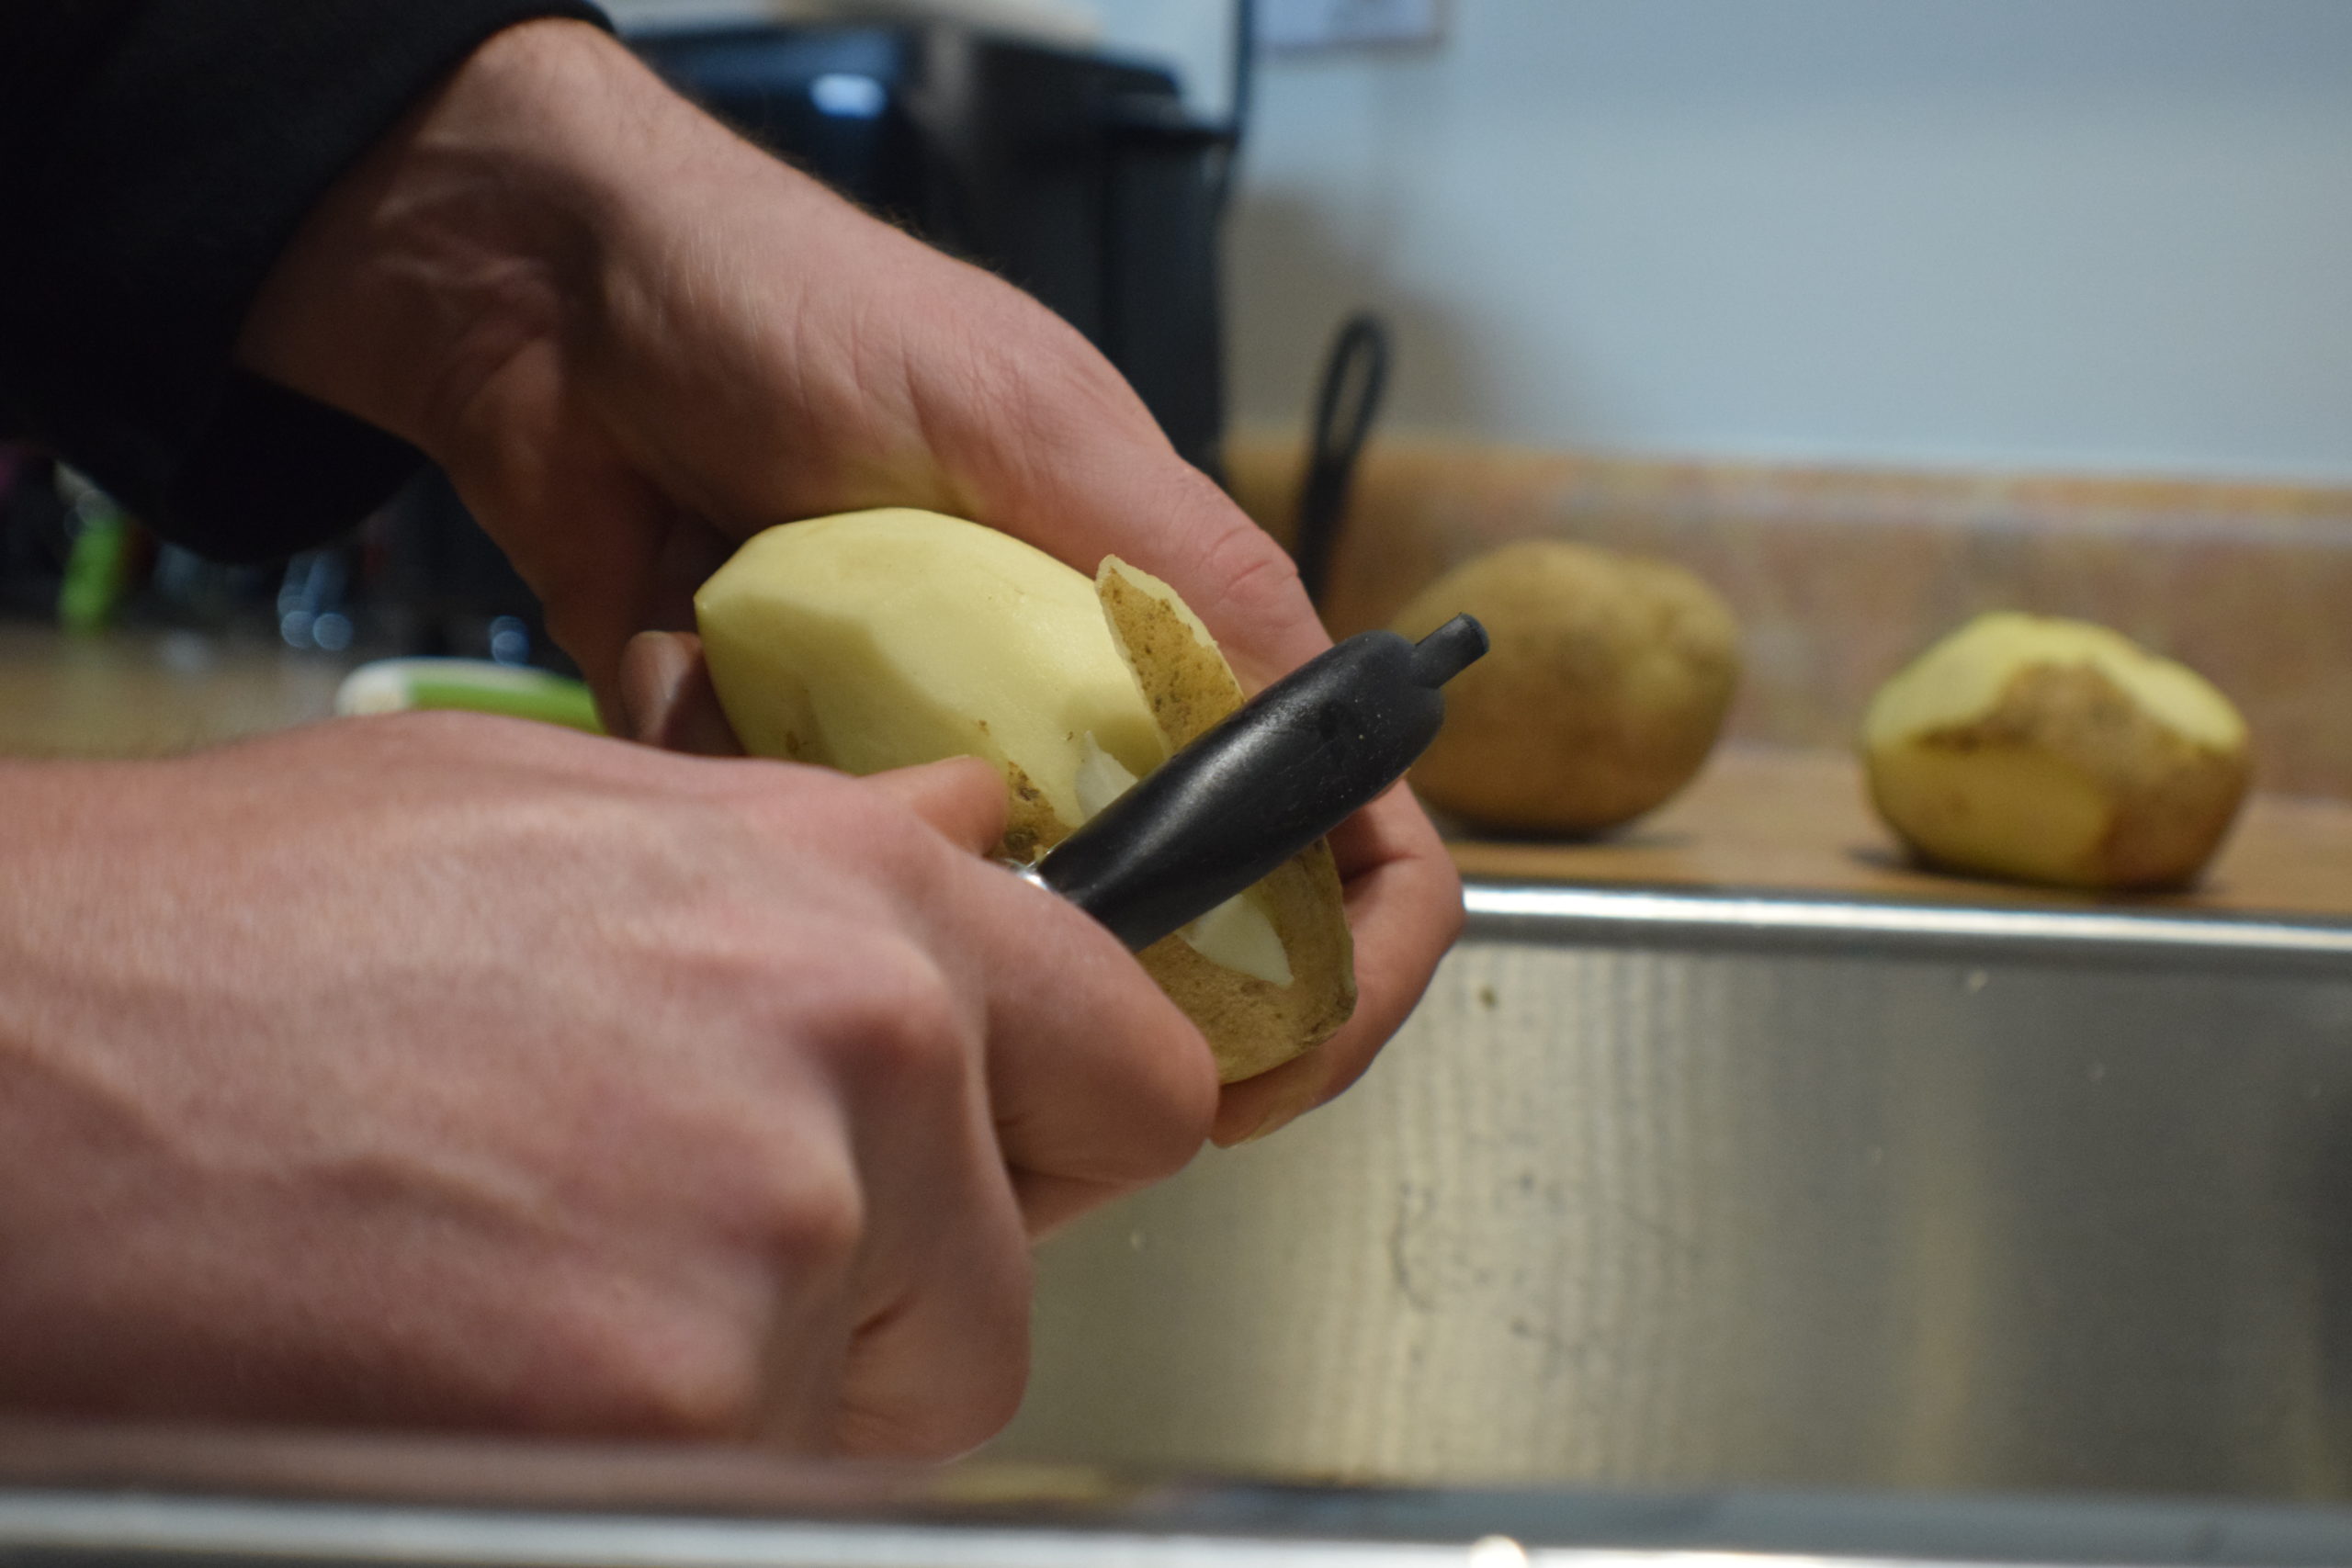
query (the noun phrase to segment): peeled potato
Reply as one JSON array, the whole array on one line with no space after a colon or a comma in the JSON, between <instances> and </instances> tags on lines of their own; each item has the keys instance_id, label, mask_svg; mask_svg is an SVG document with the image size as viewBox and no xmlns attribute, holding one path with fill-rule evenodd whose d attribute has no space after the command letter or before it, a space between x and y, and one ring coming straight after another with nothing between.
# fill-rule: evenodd
<instances>
[{"instance_id":1,"label":"peeled potato","mask_svg":"<svg viewBox=\"0 0 2352 1568\"><path fill-rule=\"evenodd\" d=\"M980 756L1004 773L1012 809L1001 852L1026 863L1057 843L1127 784L1242 703L1242 693L1214 641L1168 586L1110 558L1097 584L1049 556L995 530L927 512L888 508L770 528L748 543L696 594L696 613L714 687L747 750L865 773L960 755ZM1141 954L1147 968L1208 1037L1227 1082L1253 1075L1311 1048L1345 1022L1354 999L1351 951L1329 851L1318 843L1229 903Z\"/></svg>"},{"instance_id":2,"label":"peeled potato","mask_svg":"<svg viewBox=\"0 0 2352 1568\"><path fill-rule=\"evenodd\" d=\"M2195 877L2217 847L2244 797L2250 775L2246 725L2227 698L2198 674L2095 624L1998 612L1981 616L1928 650L1879 690L1866 716L1861 742L1872 800L1886 821L1924 860L1953 869L2058 886L2119 889L2174 886Z\"/></svg>"},{"instance_id":3,"label":"peeled potato","mask_svg":"<svg viewBox=\"0 0 2352 1568\"><path fill-rule=\"evenodd\" d=\"M1102 606L1085 577L1008 535L924 512L893 509L826 517L767 530L750 541L696 593L696 615L714 683L739 739L752 754L807 761L861 774L958 755L977 756L1001 768L1013 792L1005 852L1026 862L1085 820L1075 785L1088 735L1131 774L1148 773L1168 754L1128 670L1106 632Z\"/></svg>"},{"instance_id":4,"label":"peeled potato","mask_svg":"<svg viewBox=\"0 0 2352 1568\"><path fill-rule=\"evenodd\" d=\"M1736 622L1714 591L1679 567L1562 541L1535 540L1509 545L1464 564L1422 591L1393 621L1394 630L1417 639L1461 612L1476 615L1489 634L1490 652L1449 684L1447 724L1410 775L1415 787L1430 804L1480 826L1526 832L1586 833L1619 824L1662 803L1692 778L1714 743L1736 687L1740 668Z\"/></svg>"}]
</instances>

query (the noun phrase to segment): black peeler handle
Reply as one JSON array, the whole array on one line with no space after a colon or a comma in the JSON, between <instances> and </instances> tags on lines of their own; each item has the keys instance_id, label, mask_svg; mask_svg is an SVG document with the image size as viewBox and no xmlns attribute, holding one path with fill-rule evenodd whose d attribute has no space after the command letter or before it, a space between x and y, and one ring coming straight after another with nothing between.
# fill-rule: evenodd
<instances>
[{"instance_id":1,"label":"black peeler handle","mask_svg":"<svg viewBox=\"0 0 2352 1568\"><path fill-rule=\"evenodd\" d=\"M1131 950L1141 950L1252 885L1387 788L1434 739L1443 716L1442 684L1487 650L1487 634L1475 619L1462 615L1415 644L1394 633L1374 630L1351 637L1278 682L1153 772L1046 855L1032 874L1109 928Z\"/></svg>"}]
</instances>

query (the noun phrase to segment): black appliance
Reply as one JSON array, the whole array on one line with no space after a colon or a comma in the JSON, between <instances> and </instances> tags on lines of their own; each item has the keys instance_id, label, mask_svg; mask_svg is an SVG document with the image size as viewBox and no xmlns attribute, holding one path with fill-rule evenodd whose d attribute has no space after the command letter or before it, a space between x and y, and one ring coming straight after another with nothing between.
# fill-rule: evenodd
<instances>
[{"instance_id":1,"label":"black appliance","mask_svg":"<svg viewBox=\"0 0 2352 1568\"><path fill-rule=\"evenodd\" d=\"M1172 75L1147 65L944 27L775 26L641 35L631 45L677 86L759 141L865 206L949 252L999 272L1074 324L1124 373L1186 457L1214 471L1223 416L1216 224L1231 131L1193 118Z\"/></svg>"}]
</instances>

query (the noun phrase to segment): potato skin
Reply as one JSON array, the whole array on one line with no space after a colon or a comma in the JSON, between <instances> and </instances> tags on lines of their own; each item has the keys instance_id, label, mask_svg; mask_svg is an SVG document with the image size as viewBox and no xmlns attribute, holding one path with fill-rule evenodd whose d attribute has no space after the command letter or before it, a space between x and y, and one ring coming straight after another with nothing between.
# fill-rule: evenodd
<instances>
[{"instance_id":1,"label":"potato skin","mask_svg":"<svg viewBox=\"0 0 2352 1568\"><path fill-rule=\"evenodd\" d=\"M1940 800L1895 789L1891 756L1874 752L1867 757L1873 805L1912 850L1928 863L1948 869L2090 889L2153 891L2180 886L2194 879L2218 848L2251 783L2251 763L2245 750L2226 751L2191 740L2154 717L2107 674L2088 664L2028 662L2007 677L1994 705L1971 722L1925 731L1902 740L1920 762L1940 755L1956 782L1952 794ZM1967 852L1945 831L1966 807L1960 770L1968 759L1999 753L2040 757L2068 770L2105 805L2104 826L2073 856L2052 864Z\"/></svg>"},{"instance_id":2,"label":"potato skin","mask_svg":"<svg viewBox=\"0 0 2352 1568\"><path fill-rule=\"evenodd\" d=\"M1269 874L1258 886L1294 972L1293 983L1285 987L1219 966L1172 934L1140 953L1145 968L1209 1040L1224 1082L1235 1082L1270 1069L1319 1044L1348 1021L1357 1000L1352 939L1345 916L1344 892L1329 843L1320 840ZM1190 743L1243 705L1244 694L1225 658L1170 586L1110 556L1097 573L1097 591L1112 632L1171 752Z\"/></svg>"},{"instance_id":3,"label":"potato skin","mask_svg":"<svg viewBox=\"0 0 2352 1568\"><path fill-rule=\"evenodd\" d=\"M1423 590L1395 619L1394 629L1418 638L1460 612L1476 615L1487 629L1492 650L1448 685L1446 726L1410 777L1428 804L1484 828L1527 833L1588 834L1625 821L1664 802L1691 780L1714 744L1741 673L1736 623L1719 594L1679 567L1558 540L1532 540L1509 545L1467 562Z\"/></svg>"}]
</instances>

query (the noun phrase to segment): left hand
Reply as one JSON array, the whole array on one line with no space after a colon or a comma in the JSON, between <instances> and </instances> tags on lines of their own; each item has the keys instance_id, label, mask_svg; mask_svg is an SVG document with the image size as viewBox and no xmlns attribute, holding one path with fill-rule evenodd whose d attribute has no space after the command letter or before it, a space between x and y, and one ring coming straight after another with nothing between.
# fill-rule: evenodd
<instances>
[{"instance_id":1,"label":"left hand","mask_svg":"<svg viewBox=\"0 0 2352 1568\"><path fill-rule=\"evenodd\" d=\"M550 628L618 719L625 648L637 632L691 627L691 593L742 538L777 522L887 503L925 506L999 526L1086 570L1114 551L1170 581L1217 636L1248 685L1264 684L1329 645L1283 551L1170 446L1138 398L1077 332L1019 291L873 219L695 110L601 31L547 20L498 34L326 196L277 267L248 321L240 353L249 367L408 438L434 457L546 603ZM1361 996L1355 1019L1318 1052L1227 1091L1216 1131L1227 1142L1268 1131L1347 1086L1408 1013L1460 924L1459 884L1433 829L1401 787L1333 835L1356 938Z\"/></svg>"}]
</instances>

